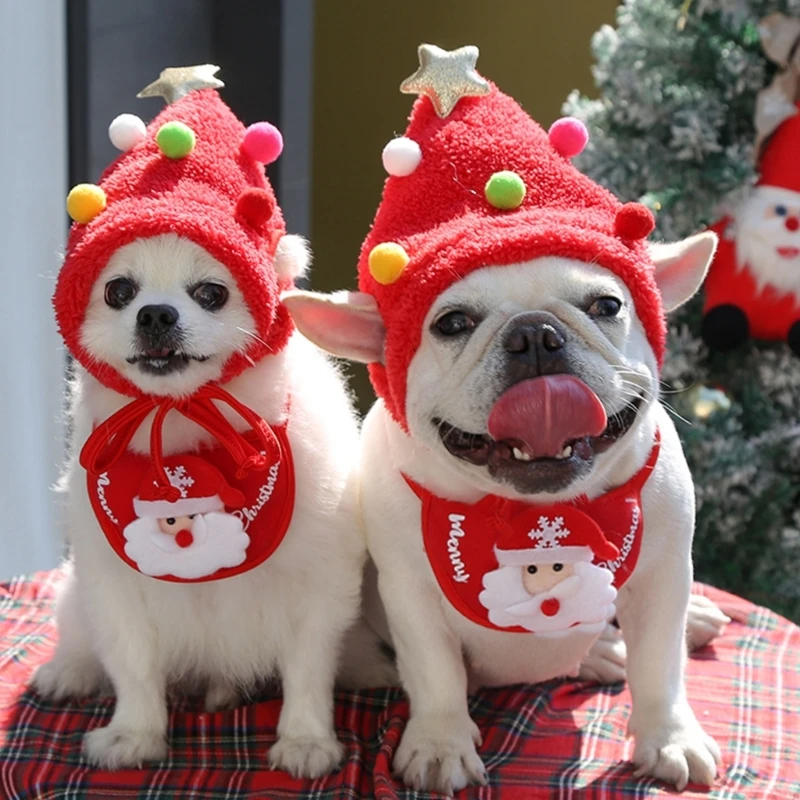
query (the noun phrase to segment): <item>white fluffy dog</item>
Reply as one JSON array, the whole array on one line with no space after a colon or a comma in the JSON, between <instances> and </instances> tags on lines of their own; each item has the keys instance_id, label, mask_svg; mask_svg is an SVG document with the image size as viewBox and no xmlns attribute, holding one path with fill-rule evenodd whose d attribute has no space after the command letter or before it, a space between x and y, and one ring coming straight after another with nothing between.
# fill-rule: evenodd
<instances>
[{"instance_id":1,"label":"white fluffy dog","mask_svg":"<svg viewBox=\"0 0 800 800\"><path fill-rule=\"evenodd\" d=\"M674 426L660 401L657 362L624 281L598 265L560 257L542 257L527 263L478 269L444 289L426 313L419 345L407 371L406 433L379 400L366 419L362 433L361 494L370 552L378 571L378 584L403 683L411 699L411 718L395 758L395 767L409 785L450 791L486 778L476 747L481 735L467 713L467 687L536 682L576 673L597 637L597 628L560 637L535 636L490 629L467 618L448 601L426 555L420 521L420 501L408 478L453 507L450 555L456 583L470 578L457 550L469 546L471 506L486 495L545 504L597 497L637 476L650 457L659 431L660 455L640 494L644 525L638 563L616 598L616 612L627 649L627 674L634 702L630 728L637 740L633 759L641 773L656 776L683 788L689 780L711 785L716 774L720 751L695 718L684 691L685 633L692 575L691 549L694 521L694 488ZM490 436L497 399L524 377L515 358L526 348L508 345L521 336L531 343L544 331L550 336L530 374L565 373L580 380L602 402L604 422L596 437L557 443L548 457L539 457L525 441L512 448ZM357 293L324 296L298 292L287 301L300 330L333 353L368 362L384 359L383 318L371 296ZM653 246L650 251L665 309L671 310L688 299L701 283L715 248L714 234L701 234L677 244ZM717 609L697 602L695 642L725 621ZM605 661L621 666L612 655L617 635L610 631L590 671ZM548 558L523 574L523 581L540 579ZM508 562L520 569L544 551L540 549ZM378 602L372 602L374 625L383 626ZM543 422L531 440L552 435ZM552 577L534 591L547 590L558 578ZM548 615L559 609L552 593ZM541 367L551 355L559 363ZM562 413L560 426L572 424Z\"/></svg>"},{"instance_id":2,"label":"white fluffy dog","mask_svg":"<svg viewBox=\"0 0 800 800\"><path fill-rule=\"evenodd\" d=\"M262 564L245 573L217 581L184 584L153 579L131 568L108 545L89 502L85 472L76 456L94 428L131 400L112 390L78 367L72 389L72 456L63 480L72 563L58 602L59 642L53 659L35 674L34 688L51 699L90 694L110 680L117 698L111 723L86 734L84 750L92 764L108 768L128 767L165 756L167 749L167 688L204 686L207 710L229 706L273 673L282 676L284 699L276 743L269 753L270 765L304 776L318 776L331 770L343 755L333 729L333 686L343 637L357 616L365 546L356 518L354 460L357 448L357 423L339 373L324 355L297 333L278 354L267 356L227 383L225 389L274 427L288 415L288 437L294 456L296 497L291 525L277 551ZM81 342L92 357L109 365L145 393L181 397L218 378L231 354L245 351L255 329L247 305L229 271L195 243L172 233L134 241L116 251L94 285L81 332ZM173 307L179 318L182 351L189 359L142 352L139 311L150 305ZM211 438L201 426L172 412L162 433L164 455L194 451ZM286 235L279 244L274 266L280 276L291 279L305 272L308 255L303 241ZM152 414L136 432L129 446L134 452L148 453ZM225 413L237 429L244 422ZM369 655L362 648L358 656L366 665Z\"/></svg>"}]
</instances>

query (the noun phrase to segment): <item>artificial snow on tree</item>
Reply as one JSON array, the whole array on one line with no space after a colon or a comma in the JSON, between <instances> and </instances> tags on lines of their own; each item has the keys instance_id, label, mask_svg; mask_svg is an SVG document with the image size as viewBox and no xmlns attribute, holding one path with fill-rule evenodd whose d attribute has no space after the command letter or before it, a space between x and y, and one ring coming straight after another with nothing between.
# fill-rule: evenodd
<instances>
[{"instance_id":1,"label":"artificial snow on tree","mask_svg":"<svg viewBox=\"0 0 800 800\"><path fill-rule=\"evenodd\" d=\"M668 239L682 237L737 214L751 197L773 135L796 115L800 77L800 0L626 0L618 10L616 27L604 26L593 37L594 75L601 97L595 101L572 93L564 112L586 121L592 138L576 165L624 199L646 203L656 212L657 235ZM766 342L751 338L730 351L710 350L702 339L704 300L699 297L671 318L670 347L663 374L666 400L683 419L677 423L695 480L698 503L695 555L696 577L760 601L800 620L800 361L786 342Z\"/></svg>"}]
</instances>

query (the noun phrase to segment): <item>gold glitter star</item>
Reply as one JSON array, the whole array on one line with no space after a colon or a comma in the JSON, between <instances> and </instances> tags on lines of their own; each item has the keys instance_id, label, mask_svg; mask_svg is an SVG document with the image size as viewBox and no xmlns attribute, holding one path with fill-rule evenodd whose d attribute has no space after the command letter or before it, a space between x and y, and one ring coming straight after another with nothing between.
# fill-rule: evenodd
<instances>
[{"instance_id":1,"label":"gold glitter star","mask_svg":"<svg viewBox=\"0 0 800 800\"><path fill-rule=\"evenodd\" d=\"M477 46L465 46L452 51L446 51L434 45L423 44L418 47L419 69L401 84L400 91L407 94L424 94L430 99L438 116L444 119L451 113L461 98L467 96L481 96L490 93L490 85L476 72L475 67L479 52Z\"/></svg>"},{"instance_id":2,"label":"gold glitter star","mask_svg":"<svg viewBox=\"0 0 800 800\"><path fill-rule=\"evenodd\" d=\"M193 66L166 68L160 74L159 79L151 83L137 94L137 98L163 97L170 105L192 91L207 88L222 88L225 84L214 76L220 68L210 64Z\"/></svg>"}]
</instances>

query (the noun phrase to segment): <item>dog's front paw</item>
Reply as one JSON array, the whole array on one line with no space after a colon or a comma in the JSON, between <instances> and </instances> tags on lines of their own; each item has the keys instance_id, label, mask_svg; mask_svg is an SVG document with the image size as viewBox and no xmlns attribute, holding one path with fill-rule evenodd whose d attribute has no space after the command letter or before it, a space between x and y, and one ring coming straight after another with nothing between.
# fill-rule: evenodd
<instances>
[{"instance_id":1,"label":"dog's front paw","mask_svg":"<svg viewBox=\"0 0 800 800\"><path fill-rule=\"evenodd\" d=\"M86 697L110 691L110 684L99 664L80 662L68 663L57 657L49 662L38 667L33 676L31 684L34 690L43 698L54 701L60 701L70 698Z\"/></svg>"},{"instance_id":2,"label":"dog's front paw","mask_svg":"<svg viewBox=\"0 0 800 800\"><path fill-rule=\"evenodd\" d=\"M85 735L83 746L84 755L93 766L111 770L126 767L141 767L144 762L161 760L166 757L168 747L162 731L157 730L125 728L111 724L105 727L93 730Z\"/></svg>"},{"instance_id":3,"label":"dog's front paw","mask_svg":"<svg viewBox=\"0 0 800 800\"><path fill-rule=\"evenodd\" d=\"M413 715L408 724L394 758L394 771L409 786L417 790L430 791L452 794L471 783L487 784L486 770L475 748L481 744L481 736L477 727L467 714L452 714L426 715Z\"/></svg>"},{"instance_id":4,"label":"dog's front paw","mask_svg":"<svg viewBox=\"0 0 800 800\"><path fill-rule=\"evenodd\" d=\"M717 768L721 763L720 749L716 743L700 726L691 710L685 709L671 715L664 721L649 720L641 721L631 720L630 731L635 737L635 747L633 761L637 768L635 776L649 775L674 785L681 792L689 782L711 787L717 775Z\"/></svg>"},{"instance_id":5,"label":"dog's front paw","mask_svg":"<svg viewBox=\"0 0 800 800\"><path fill-rule=\"evenodd\" d=\"M691 595L687 615L687 644L690 651L705 646L722 633L731 620L713 601L702 595Z\"/></svg>"},{"instance_id":6,"label":"dog's front paw","mask_svg":"<svg viewBox=\"0 0 800 800\"><path fill-rule=\"evenodd\" d=\"M310 778L318 778L335 770L343 759L344 750L333 733L326 737L294 737L282 735L269 751L269 764L271 768L283 770L295 777Z\"/></svg>"},{"instance_id":7,"label":"dog's front paw","mask_svg":"<svg viewBox=\"0 0 800 800\"><path fill-rule=\"evenodd\" d=\"M608 684L624 681L626 676L625 670L627 658L627 651L620 629L609 623L580 666L579 679Z\"/></svg>"}]
</instances>

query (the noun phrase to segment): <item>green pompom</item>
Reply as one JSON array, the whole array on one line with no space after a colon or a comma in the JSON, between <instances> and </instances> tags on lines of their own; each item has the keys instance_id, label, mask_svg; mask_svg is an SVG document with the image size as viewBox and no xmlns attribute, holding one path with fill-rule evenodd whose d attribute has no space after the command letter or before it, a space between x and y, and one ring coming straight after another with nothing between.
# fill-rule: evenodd
<instances>
[{"instance_id":1,"label":"green pompom","mask_svg":"<svg viewBox=\"0 0 800 800\"><path fill-rule=\"evenodd\" d=\"M194 149L196 140L194 131L190 127L179 121L172 121L161 126L156 135L156 142L161 152L170 159L180 159L189 155Z\"/></svg>"},{"instance_id":2,"label":"green pompom","mask_svg":"<svg viewBox=\"0 0 800 800\"><path fill-rule=\"evenodd\" d=\"M501 171L492 175L485 187L485 195L487 200L493 207L504 210L512 210L518 208L523 202L526 192L526 187L520 176L511 171Z\"/></svg>"}]
</instances>

